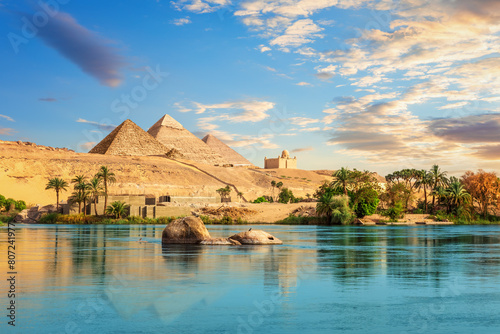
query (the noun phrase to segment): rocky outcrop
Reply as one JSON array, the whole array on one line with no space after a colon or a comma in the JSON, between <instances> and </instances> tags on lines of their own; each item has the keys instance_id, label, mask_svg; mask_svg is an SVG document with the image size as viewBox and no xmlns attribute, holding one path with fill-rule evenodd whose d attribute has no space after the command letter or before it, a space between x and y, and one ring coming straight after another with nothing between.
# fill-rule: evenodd
<instances>
[{"instance_id":1,"label":"rocky outcrop","mask_svg":"<svg viewBox=\"0 0 500 334\"><path fill-rule=\"evenodd\" d=\"M241 245L241 243L237 241L230 238L211 238L213 239L209 239L201 241L200 244L205 245Z\"/></svg>"},{"instance_id":2,"label":"rocky outcrop","mask_svg":"<svg viewBox=\"0 0 500 334\"><path fill-rule=\"evenodd\" d=\"M163 231L162 236L162 243L167 244L198 244L205 240L211 239L211 237L203 222L202 222L200 218L191 216L189 217L181 218L173 221L167 225Z\"/></svg>"},{"instance_id":3,"label":"rocky outcrop","mask_svg":"<svg viewBox=\"0 0 500 334\"><path fill-rule=\"evenodd\" d=\"M283 242L279 239L264 231L260 230L254 230L250 229L249 231L242 232L234 235L229 238L239 242L243 245L265 245L282 244Z\"/></svg>"},{"instance_id":4,"label":"rocky outcrop","mask_svg":"<svg viewBox=\"0 0 500 334\"><path fill-rule=\"evenodd\" d=\"M17 223L24 223L31 224L38 223L41 217L49 213L57 212L55 205L48 205L43 207L35 206L28 209L23 210L13 219Z\"/></svg>"}]
</instances>

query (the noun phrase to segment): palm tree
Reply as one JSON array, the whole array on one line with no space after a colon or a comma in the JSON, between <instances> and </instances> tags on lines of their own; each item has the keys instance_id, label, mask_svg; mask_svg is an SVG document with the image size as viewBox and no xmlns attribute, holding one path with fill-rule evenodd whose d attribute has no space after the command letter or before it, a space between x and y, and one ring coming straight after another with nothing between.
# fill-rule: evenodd
<instances>
[{"instance_id":1,"label":"palm tree","mask_svg":"<svg viewBox=\"0 0 500 334\"><path fill-rule=\"evenodd\" d=\"M432 182L433 189L436 190L439 186L443 186L447 184L447 176L446 178L447 172L442 172L438 165L433 165L433 166L430 171ZM436 192L433 192L433 202L432 200L433 207L435 206L435 202Z\"/></svg>"},{"instance_id":2,"label":"palm tree","mask_svg":"<svg viewBox=\"0 0 500 334\"><path fill-rule=\"evenodd\" d=\"M116 182L115 174L112 172L110 172L106 166L101 166L96 176L102 179L103 181L105 198L104 207L107 208L108 192L108 185L112 184Z\"/></svg>"},{"instance_id":3,"label":"palm tree","mask_svg":"<svg viewBox=\"0 0 500 334\"><path fill-rule=\"evenodd\" d=\"M114 202L109 205L111 206L106 207L105 213L109 215L113 215L116 219L123 217L126 213L126 212L129 207L125 202L117 201Z\"/></svg>"},{"instance_id":4,"label":"palm tree","mask_svg":"<svg viewBox=\"0 0 500 334\"><path fill-rule=\"evenodd\" d=\"M64 180L61 178L56 178L58 177L50 179L49 180L46 186L45 190L54 189L56 192L56 199L57 197L56 209L58 212L59 206L59 194L61 191L65 191L68 186L68 183Z\"/></svg>"},{"instance_id":5,"label":"palm tree","mask_svg":"<svg viewBox=\"0 0 500 334\"><path fill-rule=\"evenodd\" d=\"M428 205L427 198L427 187L432 185L432 177L430 173L425 170L422 170L418 172L418 176L417 187L419 189L423 189L424 193L424 208L426 214L427 212L427 203Z\"/></svg>"},{"instance_id":6,"label":"palm tree","mask_svg":"<svg viewBox=\"0 0 500 334\"><path fill-rule=\"evenodd\" d=\"M316 206L316 214L319 216L326 216L328 223L333 224L348 224L352 222L355 216L350 208L348 204L349 200L347 196L335 196L331 193L326 193L321 196Z\"/></svg>"},{"instance_id":7,"label":"palm tree","mask_svg":"<svg viewBox=\"0 0 500 334\"><path fill-rule=\"evenodd\" d=\"M331 219L332 213L334 209L333 204L333 194L331 193L325 193L320 197L316 206L316 214L319 216L326 216L328 223L331 223Z\"/></svg>"},{"instance_id":8,"label":"palm tree","mask_svg":"<svg viewBox=\"0 0 500 334\"><path fill-rule=\"evenodd\" d=\"M97 210L97 202L98 196L102 195L103 189L101 182L101 178L95 177L90 180L91 181L87 184L87 188L88 192L94 203L94 207L95 215L98 215Z\"/></svg>"},{"instance_id":9,"label":"palm tree","mask_svg":"<svg viewBox=\"0 0 500 334\"><path fill-rule=\"evenodd\" d=\"M238 192L237 195L240 201L241 201L241 200L243 197L243 193L242 192Z\"/></svg>"},{"instance_id":10,"label":"palm tree","mask_svg":"<svg viewBox=\"0 0 500 334\"><path fill-rule=\"evenodd\" d=\"M282 190L281 189L283 186L283 182L279 181L281 182L276 183L276 188L277 186L278 190ZM279 194L278 194L275 201L278 202L279 196Z\"/></svg>"},{"instance_id":11,"label":"palm tree","mask_svg":"<svg viewBox=\"0 0 500 334\"><path fill-rule=\"evenodd\" d=\"M68 201L70 204L74 203L78 203L79 207L79 215L81 212L81 205L84 201L85 200L84 195L84 193L80 191L74 191L70 197L69 196Z\"/></svg>"},{"instance_id":12,"label":"palm tree","mask_svg":"<svg viewBox=\"0 0 500 334\"><path fill-rule=\"evenodd\" d=\"M446 204L448 196L447 190L442 186L439 186L432 191L433 198L437 198L438 200L438 204Z\"/></svg>"},{"instance_id":13,"label":"palm tree","mask_svg":"<svg viewBox=\"0 0 500 334\"><path fill-rule=\"evenodd\" d=\"M85 204L86 200L84 193L86 188L86 176L82 175L77 175L70 181L75 184L74 187L75 192L73 193L72 197L72 201L79 204L79 215L81 212L81 204L84 203L84 208L86 203Z\"/></svg>"},{"instance_id":14,"label":"palm tree","mask_svg":"<svg viewBox=\"0 0 500 334\"><path fill-rule=\"evenodd\" d=\"M274 200L274 188L275 188L277 183L275 182L277 181L273 180L271 181L272 191L272 197Z\"/></svg>"},{"instance_id":15,"label":"palm tree","mask_svg":"<svg viewBox=\"0 0 500 334\"><path fill-rule=\"evenodd\" d=\"M351 171L346 168L342 167L341 169L336 171L333 175L336 179L334 183L333 182L333 187L338 188L342 188L345 195L347 195L347 189L349 184L352 180L351 175Z\"/></svg>"},{"instance_id":16,"label":"palm tree","mask_svg":"<svg viewBox=\"0 0 500 334\"><path fill-rule=\"evenodd\" d=\"M466 190L462 184L461 182L457 181L452 183L451 183L447 190L447 194L448 200L449 205L458 208L464 204L469 202L471 198L471 196Z\"/></svg>"}]
</instances>

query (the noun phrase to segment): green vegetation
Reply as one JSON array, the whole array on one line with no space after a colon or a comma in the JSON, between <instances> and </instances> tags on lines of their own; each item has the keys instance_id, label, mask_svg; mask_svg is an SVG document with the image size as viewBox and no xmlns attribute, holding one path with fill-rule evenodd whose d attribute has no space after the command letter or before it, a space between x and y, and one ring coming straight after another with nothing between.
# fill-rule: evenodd
<instances>
[{"instance_id":1,"label":"green vegetation","mask_svg":"<svg viewBox=\"0 0 500 334\"><path fill-rule=\"evenodd\" d=\"M108 205L107 207L108 195L108 185L112 184L116 182L115 174L109 170L106 166L101 166L98 173L96 175L97 178L101 179L104 187L104 194L105 198L104 207L107 211Z\"/></svg>"},{"instance_id":2,"label":"green vegetation","mask_svg":"<svg viewBox=\"0 0 500 334\"><path fill-rule=\"evenodd\" d=\"M382 211L381 214L382 216L389 217L389 221L394 222L401 218L403 218L404 215L404 211L403 206L401 202L396 202L394 205L387 209Z\"/></svg>"},{"instance_id":3,"label":"green vegetation","mask_svg":"<svg viewBox=\"0 0 500 334\"><path fill-rule=\"evenodd\" d=\"M21 200L17 200L17 201L11 198L5 198L5 196L1 195L0 196L0 212L4 211L7 212L17 211L21 211L27 208L25 201Z\"/></svg>"},{"instance_id":4,"label":"green vegetation","mask_svg":"<svg viewBox=\"0 0 500 334\"><path fill-rule=\"evenodd\" d=\"M229 185L223 188L217 189L216 192L220 195L221 199L226 200L228 200L230 197L231 190L229 186Z\"/></svg>"},{"instance_id":5,"label":"green vegetation","mask_svg":"<svg viewBox=\"0 0 500 334\"><path fill-rule=\"evenodd\" d=\"M53 189L56 193L56 210L60 209L59 208L59 196L60 192L65 191L68 186L68 184L65 180L56 177L56 178L49 179L45 189L48 190Z\"/></svg>"},{"instance_id":6,"label":"green vegetation","mask_svg":"<svg viewBox=\"0 0 500 334\"><path fill-rule=\"evenodd\" d=\"M115 201L108 206L105 211L106 214L109 215L113 216L118 219L118 218L122 218L124 216L128 215L128 210L130 206L128 205L124 202L119 201Z\"/></svg>"},{"instance_id":7,"label":"green vegetation","mask_svg":"<svg viewBox=\"0 0 500 334\"><path fill-rule=\"evenodd\" d=\"M263 196L260 196L262 197L259 197L252 202L254 203L266 203L270 202Z\"/></svg>"},{"instance_id":8,"label":"green vegetation","mask_svg":"<svg viewBox=\"0 0 500 334\"><path fill-rule=\"evenodd\" d=\"M320 224L322 223L322 219L318 217L299 217L292 215L291 215L286 218L282 220L275 222L275 224L282 225L313 225Z\"/></svg>"},{"instance_id":9,"label":"green vegetation","mask_svg":"<svg viewBox=\"0 0 500 334\"><path fill-rule=\"evenodd\" d=\"M345 225L353 223L355 218L355 214L348 204L349 200L347 196L343 196L341 195L335 196L331 193L325 193L320 197L316 207L316 214L321 217L326 217L326 224L340 224Z\"/></svg>"},{"instance_id":10,"label":"green vegetation","mask_svg":"<svg viewBox=\"0 0 500 334\"><path fill-rule=\"evenodd\" d=\"M278 196L278 202L281 203L285 204L292 203L297 203L298 201L293 194L293 192L287 188L282 188Z\"/></svg>"}]
</instances>

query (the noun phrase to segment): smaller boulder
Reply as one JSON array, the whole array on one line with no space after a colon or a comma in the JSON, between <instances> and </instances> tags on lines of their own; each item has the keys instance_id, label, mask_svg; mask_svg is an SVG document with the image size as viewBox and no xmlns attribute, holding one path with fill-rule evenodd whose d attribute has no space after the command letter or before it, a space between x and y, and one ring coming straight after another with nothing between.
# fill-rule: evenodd
<instances>
[{"instance_id":1,"label":"smaller boulder","mask_svg":"<svg viewBox=\"0 0 500 334\"><path fill-rule=\"evenodd\" d=\"M190 217L181 218L173 221L167 225L163 231L162 236L162 243L167 244L198 244L204 240L211 239L211 237L203 222L197 217L188 216Z\"/></svg>"},{"instance_id":2,"label":"smaller boulder","mask_svg":"<svg viewBox=\"0 0 500 334\"><path fill-rule=\"evenodd\" d=\"M242 232L234 235L228 238L235 240L239 242L243 245L263 245L284 244L281 240L266 232L261 230L254 230L250 229L249 231Z\"/></svg>"},{"instance_id":3,"label":"smaller boulder","mask_svg":"<svg viewBox=\"0 0 500 334\"><path fill-rule=\"evenodd\" d=\"M200 242L200 244L205 245L241 245L241 243L235 240L233 240L229 238L211 238L213 239L209 239L203 240Z\"/></svg>"}]
</instances>

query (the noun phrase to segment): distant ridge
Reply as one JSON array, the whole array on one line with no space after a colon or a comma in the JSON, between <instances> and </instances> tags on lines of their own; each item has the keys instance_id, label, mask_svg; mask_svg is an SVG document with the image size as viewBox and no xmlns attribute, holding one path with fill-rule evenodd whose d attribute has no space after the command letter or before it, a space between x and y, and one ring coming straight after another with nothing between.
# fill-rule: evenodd
<instances>
[{"instance_id":1,"label":"distant ridge","mask_svg":"<svg viewBox=\"0 0 500 334\"><path fill-rule=\"evenodd\" d=\"M222 164L226 163L222 156L214 151L200 139L187 130L178 122L168 114L166 114L155 123L147 132L159 142L169 149L174 149L180 152L184 158L192 161L205 163L208 164Z\"/></svg>"},{"instance_id":2,"label":"distant ridge","mask_svg":"<svg viewBox=\"0 0 500 334\"><path fill-rule=\"evenodd\" d=\"M237 165L248 165L253 166L249 161L227 145L214 136L208 133L202 140L204 142L214 151L222 156L227 163Z\"/></svg>"},{"instance_id":3,"label":"distant ridge","mask_svg":"<svg viewBox=\"0 0 500 334\"><path fill-rule=\"evenodd\" d=\"M137 125L130 120L126 120L116 128L107 136L93 148L88 152L90 153L111 155L132 156L163 155L168 151L168 149Z\"/></svg>"}]
</instances>

